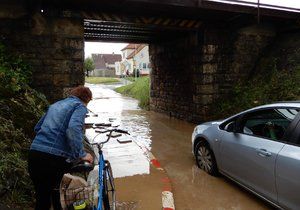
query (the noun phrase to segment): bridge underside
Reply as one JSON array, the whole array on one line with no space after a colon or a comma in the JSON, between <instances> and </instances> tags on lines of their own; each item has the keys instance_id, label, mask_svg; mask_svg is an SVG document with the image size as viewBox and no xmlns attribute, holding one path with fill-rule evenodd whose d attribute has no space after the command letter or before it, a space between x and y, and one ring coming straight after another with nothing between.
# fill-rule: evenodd
<instances>
[{"instance_id":1,"label":"bridge underside","mask_svg":"<svg viewBox=\"0 0 300 210\"><path fill-rule=\"evenodd\" d=\"M89 3L85 3L84 12L81 13L84 19L85 41L105 41L128 42L141 42L154 43L166 41L186 36L189 32L196 31L206 25L225 24L238 27L241 27L261 21L266 22L280 22L283 26L286 21L299 18L297 13L293 13L284 11L262 8L258 11L255 7L225 4L209 1L197 1L193 0L175 1L170 0L164 1L145 0L117 1L97 1L89 1ZM66 4L59 3L56 7L68 8L74 10L82 10L82 2L78 0L71 3L67 1L62 1ZM97 8L101 8L101 13Z\"/></svg>"},{"instance_id":2,"label":"bridge underside","mask_svg":"<svg viewBox=\"0 0 300 210\"><path fill-rule=\"evenodd\" d=\"M105 41L128 42L158 42L180 37L185 35L192 30L196 30L203 25L216 24L223 25L221 24L235 25L239 27L245 26L258 21L273 22L280 22L285 26L284 22L299 19L299 14L280 10L269 9L266 5L258 10L257 6L254 2L246 6L229 4L205 0L102 0L91 0L87 1L83 0L31 0L27 1L23 0L14 0L22 3L33 11L43 10L45 16L66 16L81 17L84 21L84 36L86 41ZM230 0L234 2L239 0Z\"/></svg>"},{"instance_id":3,"label":"bridge underside","mask_svg":"<svg viewBox=\"0 0 300 210\"><path fill-rule=\"evenodd\" d=\"M257 62L270 46L276 42L276 38L282 34L292 31L298 30L296 13L290 13L265 9L260 11L260 24L257 24L257 9L241 6L235 7L229 6L221 7L217 4L191 0L187 1L137 1L111 0L95 1L68 0L38 1L7 0L0 6L0 32L2 41L7 44L11 51L20 54L31 63L34 70L33 79L33 86L45 93L50 101L54 101L64 96L65 92L70 88L84 83L83 61L84 57L84 41L97 41L149 43L152 67L151 80L151 109L194 122L210 119L211 110L216 100L229 94L235 83L248 77L253 71Z\"/></svg>"},{"instance_id":4,"label":"bridge underside","mask_svg":"<svg viewBox=\"0 0 300 210\"><path fill-rule=\"evenodd\" d=\"M95 19L84 19L84 35L85 41L99 41L114 42L137 43L149 43L166 41L170 39L170 35L174 38L184 37L188 33L188 29L165 27L161 27L153 26L145 24L128 22L120 22Z\"/></svg>"}]
</instances>

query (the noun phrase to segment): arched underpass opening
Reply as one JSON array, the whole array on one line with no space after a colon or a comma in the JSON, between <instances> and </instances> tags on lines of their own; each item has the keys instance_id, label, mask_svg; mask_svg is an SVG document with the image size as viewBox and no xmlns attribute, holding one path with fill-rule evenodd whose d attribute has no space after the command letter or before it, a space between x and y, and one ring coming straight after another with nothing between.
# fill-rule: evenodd
<instances>
[{"instance_id":1,"label":"arched underpass opening","mask_svg":"<svg viewBox=\"0 0 300 210\"><path fill-rule=\"evenodd\" d=\"M192 58L191 52L195 52L188 47L194 41L198 42L197 38L193 40L202 22L195 20L186 20L171 18L131 17L118 16L106 14L92 16L96 19L84 19L84 35L85 41L120 42L126 42L138 47L142 45L149 45L149 51L151 67L150 79L151 83L150 94L150 104L151 110L167 113L168 115L184 119L191 118L193 102L193 75L190 71L190 62ZM134 64L133 70L129 71L132 77L138 68L140 72L139 64ZM127 69L123 67L126 73Z\"/></svg>"}]
</instances>

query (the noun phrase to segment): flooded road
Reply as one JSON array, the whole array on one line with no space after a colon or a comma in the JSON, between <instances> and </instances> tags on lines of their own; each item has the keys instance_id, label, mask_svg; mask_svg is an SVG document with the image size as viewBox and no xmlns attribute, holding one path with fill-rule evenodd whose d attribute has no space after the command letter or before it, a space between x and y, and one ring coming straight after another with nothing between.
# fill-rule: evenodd
<instances>
[{"instance_id":1,"label":"flooded road","mask_svg":"<svg viewBox=\"0 0 300 210\"><path fill-rule=\"evenodd\" d=\"M140 174L150 174L150 164L141 147L148 150L151 150L150 145L151 145L150 134L150 127L146 117L146 112L142 110L138 107L138 101L128 97L123 97L114 91L115 86L105 85L91 85L87 85L93 93L93 100L89 103L88 108L99 116L86 118L86 122L101 123L110 123L114 126L119 126L119 128L127 130L130 134L130 136L124 136L118 139L124 140L128 139L133 140L131 143L123 144L119 144L116 139L111 139L108 143L104 145L103 150L105 158L109 160L112 166L113 172L115 178L135 175ZM96 134L93 129L88 129L86 134L90 141L104 141L106 137L104 133L95 138Z\"/></svg>"},{"instance_id":2,"label":"flooded road","mask_svg":"<svg viewBox=\"0 0 300 210\"><path fill-rule=\"evenodd\" d=\"M88 108L97 113L99 117L91 117L87 118L87 122L109 122L113 118L113 124L118 125L131 133L130 137L123 138L131 138L134 142L127 144L118 144L115 138L111 141L103 148L105 157L111 162L114 176L121 179L117 179L117 184L124 185L124 179L129 180L125 188L120 191L124 193L119 197L126 198L135 190L136 195L141 196L152 190L155 186L149 186L148 181L153 176L155 177L151 179L159 179L156 171L152 169L147 155L146 150L150 150L158 160L166 171L171 180L172 184L175 201L175 208L181 210L195 210L208 209L223 210L272 209L267 204L222 176L217 178L208 175L196 167L194 159L191 152L191 135L194 125L153 112L147 112L140 109L137 104L138 102L132 98L124 97L113 91L114 86L100 85L94 85L86 84L93 92L94 100L90 102ZM150 202L145 205L134 208L152 210L161 209L161 205L157 205ZM86 135L92 140L95 135L94 130L89 130ZM161 197L154 195L156 201L161 203ZM138 187L132 188L128 185L133 185L139 182ZM93 141L99 141L105 138L100 136ZM141 181L138 177L142 177Z\"/></svg>"},{"instance_id":3,"label":"flooded road","mask_svg":"<svg viewBox=\"0 0 300 210\"><path fill-rule=\"evenodd\" d=\"M166 116L154 113L150 113L148 117L152 134L152 152L161 163L167 172L172 181L176 208L182 210L236 210L272 209L272 207L267 204L235 184L226 178L222 177L213 177L207 174L196 166L191 150L191 134L195 125L175 119L171 119Z\"/></svg>"}]
</instances>

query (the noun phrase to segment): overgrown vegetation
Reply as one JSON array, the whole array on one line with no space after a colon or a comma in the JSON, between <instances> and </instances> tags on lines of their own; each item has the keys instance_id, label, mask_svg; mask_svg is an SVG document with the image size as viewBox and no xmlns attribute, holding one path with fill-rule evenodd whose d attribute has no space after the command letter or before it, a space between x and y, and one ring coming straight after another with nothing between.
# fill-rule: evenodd
<instances>
[{"instance_id":1,"label":"overgrown vegetation","mask_svg":"<svg viewBox=\"0 0 300 210\"><path fill-rule=\"evenodd\" d=\"M139 100L139 105L140 107L145 109L149 109L150 88L150 86L149 82L150 82L149 76L146 77L139 77L136 81L131 84L117 88L115 90L120 93L125 95L130 96Z\"/></svg>"},{"instance_id":2,"label":"overgrown vegetation","mask_svg":"<svg viewBox=\"0 0 300 210\"><path fill-rule=\"evenodd\" d=\"M27 156L32 137L34 136L33 129L39 119L48 105L46 97L28 86L31 80L31 67L19 57L10 55L5 49L4 45L0 43L0 77L1 81L0 90L0 177L0 203L12 207L21 207L23 208L33 203L33 189L27 169Z\"/></svg>"},{"instance_id":3,"label":"overgrown vegetation","mask_svg":"<svg viewBox=\"0 0 300 210\"><path fill-rule=\"evenodd\" d=\"M28 84L30 81L31 75L31 71L28 64L24 63L21 58L8 55L3 44L0 44L0 78L1 82L0 91L0 96L3 97L8 97L14 95L14 94L22 89L23 85Z\"/></svg>"},{"instance_id":4,"label":"overgrown vegetation","mask_svg":"<svg viewBox=\"0 0 300 210\"><path fill-rule=\"evenodd\" d=\"M230 97L220 99L216 102L212 112L215 119L227 117L240 111L260 105L281 101L300 100L300 64L296 64L295 66L288 68L279 68L277 60L273 58L267 58L262 60L258 69L261 71L247 81L245 82L241 82L235 86Z\"/></svg>"},{"instance_id":5,"label":"overgrown vegetation","mask_svg":"<svg viewBox=\"0 0 300 210\"><path fill-rule=\"evenodd\" d=\"M116 78L102 77L86 77L85 80L87 83L96 84L102 84L115 83L120 82L120 80Z\"/></svg>"}]
</instances>

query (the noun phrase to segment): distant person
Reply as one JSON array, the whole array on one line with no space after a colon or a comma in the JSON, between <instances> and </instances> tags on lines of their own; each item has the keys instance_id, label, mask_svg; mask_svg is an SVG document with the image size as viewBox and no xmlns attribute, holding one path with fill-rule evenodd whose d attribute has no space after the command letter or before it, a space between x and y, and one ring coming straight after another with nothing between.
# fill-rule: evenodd
<instances>
[{"instance_id":1,"label":"distant person","mask_svg":"<svg viewBox=\"0 0 300 210\"><path fill-rule=\"evenodd\" d=\"M45 115L42 117L34 128L36 135L31 145L29 154L28 167L30 176L33 182L36 193L36 210L46 210L50 209L52 203L55 210L61 209L59 190L59 186L64 173L68 172L71 166L71 162L80 159L93 163L93 157L84 151L82 142L83 138L83 134L84 120L87 113L87 105L92 98L92 94L89 88L80 86L71 90L70 96L51 105Z\"/></svg>"},{"instance_id":2,"label":"distant person","mask_svg":"<svg viewBox=\"0 0 300 210\"><path fill-rule=\"evenodd\" d=\"M129 70L127 68L126 72L126 76L129 76Z\"/></svg>"}]
</instances>

